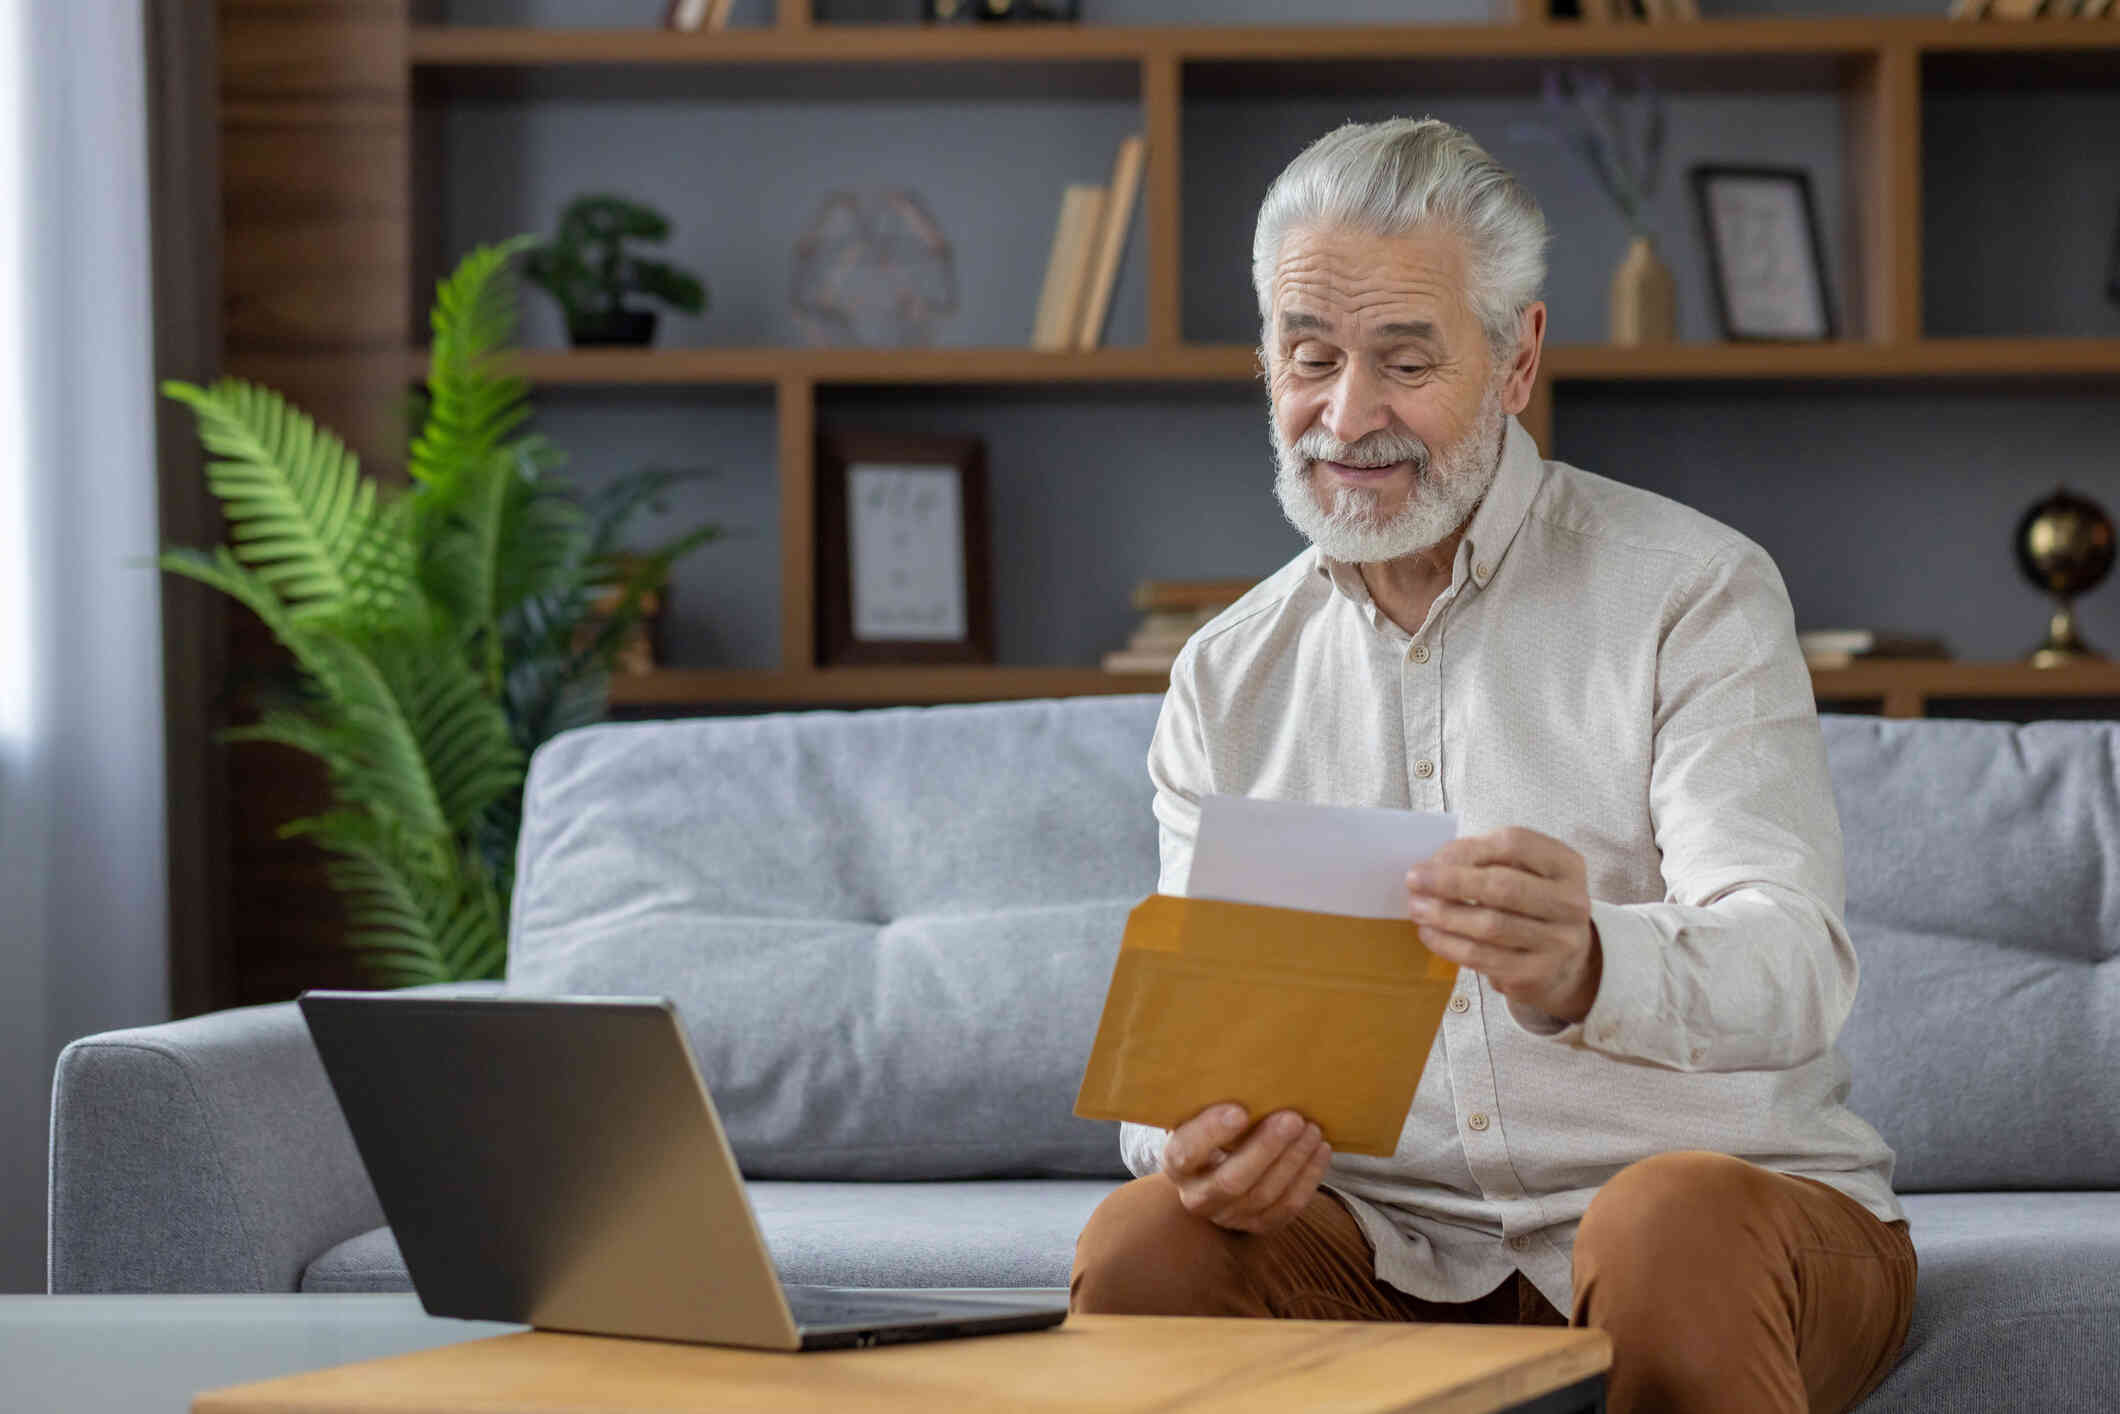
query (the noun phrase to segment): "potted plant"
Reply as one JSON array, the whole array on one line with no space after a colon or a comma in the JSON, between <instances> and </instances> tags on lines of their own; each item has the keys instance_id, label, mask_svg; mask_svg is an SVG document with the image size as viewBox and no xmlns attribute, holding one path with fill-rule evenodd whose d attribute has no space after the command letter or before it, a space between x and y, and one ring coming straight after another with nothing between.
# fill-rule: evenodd
<instances>
[{"instance_id":1,"label":"potted plant","mask_svg":"<svg viewBox=\"0 0 2120 1414\"><path fill-rule=\"evenodd\" d=\"M622 526L679 473L642 471L580 496L555 474L562 458L544 438L516 433L530 414L524 380L497 371L516 328L517 295L506 265L525 240L474 250L437 290L429 371L408 460L412 485L392 490L363 475L350 449L272 391L230 378L205 388L170 380L162 391L192 408L211 458L206 475L231 527L228 545L166 551L160 565L225 592L256 612L292 656L300 685L290 699L226 738L284 744L318 757L328 769L333 803L325 813L284 825L282 835L310 837L334 856L329 879L348 902L349 936L380 983L397 985L501 976L525 763L544 739L603 717L612 659L674 562L719 531L702 525L650 551L620 555Z\"/></svg>"},{"instance_id":2,"label":"potted plant","mask_svg":"<svg viewBox=\"0 0 2120 1414\"><path fill-rule=\"evenodd\" d=\"M539 243L526 257L525 276L560 303L573 345L647 345L653 340L658 313L627 306L627 296L634 295L661 301L685 313L699 315L707 306L707 291L701 280L676 266L631 255L622 248L622 242L667 240L670 223L656 210L614 195L590 195L577 198L564 209L557 236Z\"/></svg>"}]
</instances>

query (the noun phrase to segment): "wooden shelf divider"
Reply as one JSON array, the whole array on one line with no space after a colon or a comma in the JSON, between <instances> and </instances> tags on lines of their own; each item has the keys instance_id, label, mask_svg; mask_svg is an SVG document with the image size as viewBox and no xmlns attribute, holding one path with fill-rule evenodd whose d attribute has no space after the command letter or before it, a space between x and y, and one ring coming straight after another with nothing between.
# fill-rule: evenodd
<instances>
[{"instance_id":1,"label":"wooden shelf divider","mask_svg":"<svg viewBox=\"0 0 2120 1414\"><path fill-rule=\"evenodd\" d=\"M778 384L777 428L779 477L781 644L782 671L802 673L812 670L817 660L816 626L818 617L816 599L815 384L799 374L783 377Z\"/></svg>"}]
</instances>

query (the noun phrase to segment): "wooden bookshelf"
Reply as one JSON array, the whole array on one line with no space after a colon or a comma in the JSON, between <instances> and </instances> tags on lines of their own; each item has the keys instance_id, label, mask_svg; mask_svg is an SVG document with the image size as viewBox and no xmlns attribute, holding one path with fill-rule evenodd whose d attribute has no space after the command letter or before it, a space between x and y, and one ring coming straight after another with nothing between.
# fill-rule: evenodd
<instances>
[{"instance_id":1,"label":"wooden bookshelf","mask_svg":"<svg viewBox=\"0 0 2120 1414\"><path fill-rule=\"evenodd\" d=\"M1256 376L1249 347L1188 343L1183 330L1183 141L1188 103L1235 94L1487 93L1534 101L1543 67L1559 60L1628 60L1667 91L1825 94L1843 101L1841 165L1849 185L1843 341L1819 345L1552 346L1525 426L1550 447L1553 403L1572 387L1624 381L2111 380L2120 375L2120 339L1928 338L1922 323L1922 104L1928 95L1983 88L2113 89L2120 80L2120 22L1950 23L1940 18L1764 19L1602 26L1535 18L1504 25L883 27L819 24L809 0L779 0L773 26L688 35L660 30L648 5L638 29L541 29L439 26L440 0L304 5L218 0L225 372L267 382L361 450L366 464L389 475L402 444L405 383L420 372L427 300L444 263L442 130L457 101L734 96L767 105L911 96L978 102L1026 92L1137 103L1149 154L1139 209L1147 254L1143 345L1048 355L1023 348L877 351L759 348L525 352L519 367L541 386L581 390L748 384L773 397L778 489L778 665L764 671L668 671L616 684L613 703L629 713L930 702L1160 690L1161 681L1072 666L840 670L816 662L813 453L821 391L837 386L1238 388ZM283 820L324 804L323 782L271 748L242 745L228 752L230 969L242 986L219 1002L275 999L300 986L347 982L330 941L339 912L312 847L276 836ZM1818 675L1820 697L1909 715L1943 699L2120 697L2120 678L2106 666L2048 674L2005 664L1875 664ZM277 657L260 630L231 614L229 660L239 675Z\"/></svg>"}]
</instances>

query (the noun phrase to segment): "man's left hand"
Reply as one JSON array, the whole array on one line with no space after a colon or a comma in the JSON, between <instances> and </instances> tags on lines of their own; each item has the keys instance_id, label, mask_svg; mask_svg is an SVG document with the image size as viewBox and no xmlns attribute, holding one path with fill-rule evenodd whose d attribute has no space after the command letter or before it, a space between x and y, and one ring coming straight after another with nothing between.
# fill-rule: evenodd
<instances>
[{"instance_id":1,"label":"man's left hand","mask_svg":"<svg viewBox=\"0 0 2120 1414\"><path fill-rule=\"evenodd\" d=\"M1410 917L1419 925L1422 940L1437 956L1484 974L1504 996L1566 1022L1581 1022L1596 998L1601 972L1601 947L1592 921L1583 856L1559 840L1527 829L1512 827L1484 835L1457 838L1412 868L1407 875Z\"/></svg>"}]
</instances>

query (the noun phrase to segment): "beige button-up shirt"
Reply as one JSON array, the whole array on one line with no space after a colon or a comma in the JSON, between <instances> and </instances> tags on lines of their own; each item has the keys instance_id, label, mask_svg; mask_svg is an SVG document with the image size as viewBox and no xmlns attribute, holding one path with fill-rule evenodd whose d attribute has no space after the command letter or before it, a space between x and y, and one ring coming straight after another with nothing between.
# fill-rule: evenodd
<instances>
[{"instance_id":1,"label":"beige button-up shirt","mask_svg":"<svg viewBox=\"0 0 2120 1414\"><path fill-rule=\"evenodd\" d=\"M1892 1155L1877 1133L1843 1106L1850 1074L1834 1043L1854 998L1858 967L1845 927L1841 840L1814 703L1784 584L1768 555L1741 535L1670 500L1549 460L1511 419L1497 478L1458 547L1450 584L1411 637L1375 608L1356 570L1308 549L1195 635L1178 656L1149 755L1161 841L1161 892L1185 893L1202 796L1217 793L1322 803L1457 811L1465 835L1522 825L1560 839L1583 854L1603 958L1600 993L1580 1025L1510 1003L1472 971L1462 971L1392 1158L1335 1155L1325 1182L1348 1202L1374 1247L1379 1278L1428 1300L1474 1300L1519 1269L1562 1311L1570 1309L1572 1237L1596 1189L1630 1163L1663 1151L1706 1148L1832 1185L1887 1221L1903 1216L1890 1188ZM1153 1172L1166 1131L1126 1124L1121 1148L1133 1173Z\"/></svg>"}]
</instances>

